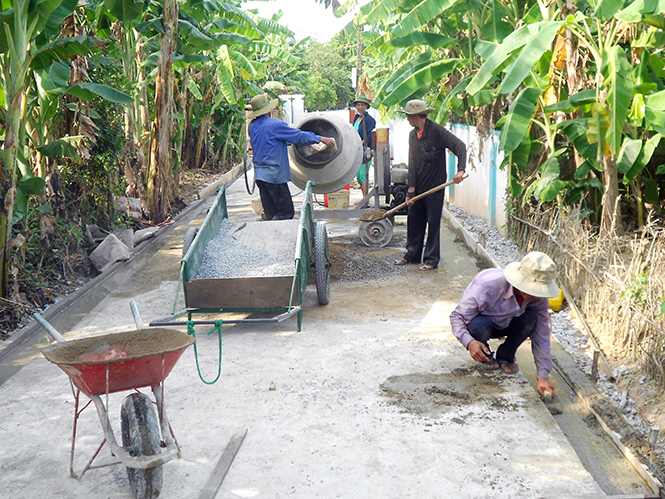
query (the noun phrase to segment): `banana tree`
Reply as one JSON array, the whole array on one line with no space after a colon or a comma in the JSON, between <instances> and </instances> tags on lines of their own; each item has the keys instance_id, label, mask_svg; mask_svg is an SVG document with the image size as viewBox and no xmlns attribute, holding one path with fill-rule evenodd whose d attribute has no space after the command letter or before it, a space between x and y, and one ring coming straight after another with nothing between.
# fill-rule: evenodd
<instances>
[{"instance_id":1,"label":"banana tree","mask_svg":"<svg viewBox=\"0 0 665 499\"><path fill-rule=\"evenodd\" d=\"M152 219L161 222L166 218L170 204L170 191L177 188L177 182L175 186L170 182L172 167L171 140L173 97L173 74L172 69L173 55L176 49L178 26L178 5L176 0L165 0L162 26L164 31L160 37L160 48L158 58L158 67L155 91L155 117L153 125L154 139L151 151L150 173L148 182L149 190L148 207Z\"/></svg>"},{"instance_id":2,"label":"banana tree","mask_svg":"<svg viewBox=\"0 0 665 499\"><path fill-rule=\"evenodd\" d=\"M127 195L140 198L143 209L147 211L147 194L143 181L143 177L148 149L143 142L140 131L148 126L141 123L141 117L147 117L141 114L141 97L147 97L139 83L139 77L142 73L140 68L144 54L142 49L144 35L137 27L143 19L145 6L143 2L131 0L104 0L102 4L96 6L96 10L100 12L96 24L99 30L110 31L109 35L120 39L119 47L124 79L131 88L132 102L127 106L125 116L125 133L126 137L124 163L125 178L127 183ZM149 10L151 21L157 16Z\"/></svg>"},{"instance_id":3,"label":"banana tree","mask_svg":"<svg viewBox=\"0 0 665 499\"><path fill-rule=\"evenodd\" d=\"M47 0L39 2L11 2L3 0L1 4L0 21L3 27L0 37L0 63L2 67L2 103L6 110L5 131L2 154L3 165L0 169L0 197L3 201L0 205L0 295L6 298L9 284L8 265L8 253L15 200L17 195L17 179L19 171L24 177L30 173L25 150L26 139L24 126L26 94L29 83L30 68L38 45L38 38L45 41L56 34L62 20L73 11L77 4L77 0Z\"/></svg>"},{"instance_id":4,"label":"banana tree","mask_svg":"<svg viewBox=\"0 0 665 499\"><path fill-rule=\"evenodd\" d=\"M521 11L514 3L449 0L417 0L408 1L386 0L375 0L363 6L354 22L372 26L371 30L365 30L364 35L368 38L365 53L371 60L370 78L378 89L375 100L388 112L412 98L426 98L434 102L435 112L430 117L436 121L445 121L450 111L472 122L473 118L466 113L473 106L486 106L492 104L491 93L484 91L467 97L463 100L459 98L474 72L478 59L475 45L477 36L483 36L490 40L495 40L511 32L520 20L515 14Z\"/></svg>"},{"instance_id":5,"label":"banana tree","mask_svg":"<svg viewBox=\"0 0 665 499\"><path fill-rule=\"evenodd\" d=\"M269 19L262 18L240 8L238 3L208 1L204 2L192 1L184 4L180 19L181 33L180 53L176 58L176 68L181 74L179 81L179 102L189 104L180 114L183 120L181 127L185 148L182 159L184 163L196 167L201 166L209 159L205 152L211 146L220 150L213 159L223 161L228 155L229 148L238 149L233 144L233 135L240 135L244 114L245 97L262 91L258 82L273 78L268 72L279 66L279 76L286 79L301 60L293 54L298 48L285 41L294 34L285 27L279 24L277 18Z\"/></svg>"}]
</instances>

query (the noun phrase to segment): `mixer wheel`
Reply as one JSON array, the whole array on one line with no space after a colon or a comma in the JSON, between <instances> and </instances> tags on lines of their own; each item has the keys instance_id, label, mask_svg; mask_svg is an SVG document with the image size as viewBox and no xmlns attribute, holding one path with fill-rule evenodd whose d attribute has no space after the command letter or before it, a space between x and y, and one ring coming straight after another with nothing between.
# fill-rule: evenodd
<instances>
[{"instance_id":1,"label":"mixer wheel","mask_svg":"<svg viewBox=\"0 0 665 499\"><path fill-rule=\"evenodd\" d=\"M368 222L362 222L359 228L359 236L361 240L366 246L373 247L382 247L388 244L392 238L393 232L393 225L389 220L385 219Z\"/></svg>"}]
</instances>

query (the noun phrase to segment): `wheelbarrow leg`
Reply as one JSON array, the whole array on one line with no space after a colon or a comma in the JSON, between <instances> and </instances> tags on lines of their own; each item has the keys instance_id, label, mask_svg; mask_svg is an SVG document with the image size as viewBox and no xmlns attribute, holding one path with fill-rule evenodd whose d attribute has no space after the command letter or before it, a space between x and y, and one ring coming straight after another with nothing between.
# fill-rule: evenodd
<instances>
[{"instance_id":1,"label":"wheelbarrow leg","mask_svg":"<svg viewBox=\"0 0 665 499\"><path fill-rule=\"evenodd\" d=\"M177 455L179 459L181 456L181 452L176 438L166 414L166 410L163 399L163 384L155 384L151 388L154 395L158 412L159 420L163 439L166 445L174 444L177 449Z\"/></svg>"},{"instance_id":2,"label":"wheelbarrow leg","mask_svg":"<svg viewBox=\"0 0 665 499\"><path fill-rule=\"evenodd\" d=\"M91 466L93 462L105 444L107 439L104 438L96 451L80 473L78 475L74 470L74 464L75 448L77 429L77 424L80 413L90 404L90 402L79 412L80 390L77 389L74 395L75 399L74 418L72 440L70 456L70 475L77 480L82 478L87 471Z\"/></svg>"}]
</instances>

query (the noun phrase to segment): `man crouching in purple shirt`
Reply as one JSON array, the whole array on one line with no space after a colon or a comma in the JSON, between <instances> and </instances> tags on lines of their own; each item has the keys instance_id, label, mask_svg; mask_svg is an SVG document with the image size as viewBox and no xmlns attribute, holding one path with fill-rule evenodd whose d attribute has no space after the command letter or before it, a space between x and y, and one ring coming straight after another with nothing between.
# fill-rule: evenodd
<instances>
[{"instance_id":1,"label":"man crouching in purple shirt","mask_svg":"<svg viewBox=\"0 0 665 499\"><path fill-rule=\"evenodd\" d=\"M547 391L553 396L554 390L549 380L549 373L552 368L550 345L549 298L558 296L559 288L555 282L556 266L549 256L540 252L530 252L519 262L509 263L505 269L488 269L478 274L467 287L461 300L450 316L453 333L469 352L472 358L481 364L485 370L501 370L507 374L515 374L520 370L515 360L515 354L518 348L527 338L531 338L533 355L537 369L537 390L542 398ZM489 338L507 337L497 350L495 358L488 344Z\"/></svg>"}]
</instances>

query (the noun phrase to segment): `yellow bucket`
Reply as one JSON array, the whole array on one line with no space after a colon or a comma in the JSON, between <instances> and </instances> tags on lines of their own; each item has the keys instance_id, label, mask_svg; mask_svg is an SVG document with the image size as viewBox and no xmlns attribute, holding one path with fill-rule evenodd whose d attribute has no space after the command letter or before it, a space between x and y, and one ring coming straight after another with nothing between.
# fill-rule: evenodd
<instances>
[{"instance_id":1,"label":"yellow bucket","mask_svg":"<svg viewBox=\"0 0 665 499\"><path fill-rule=\"evenodd\" d=\"M561 310L564 299L563 292L560 288L559 293L557 297L551 298L549 300L549 306L553 311L557 312Z\"/></svg>"}]
</instances>

